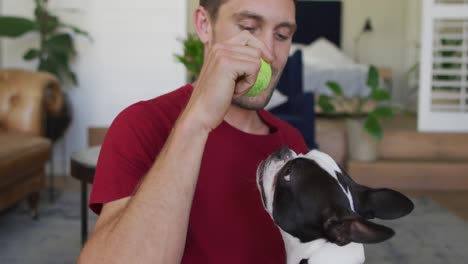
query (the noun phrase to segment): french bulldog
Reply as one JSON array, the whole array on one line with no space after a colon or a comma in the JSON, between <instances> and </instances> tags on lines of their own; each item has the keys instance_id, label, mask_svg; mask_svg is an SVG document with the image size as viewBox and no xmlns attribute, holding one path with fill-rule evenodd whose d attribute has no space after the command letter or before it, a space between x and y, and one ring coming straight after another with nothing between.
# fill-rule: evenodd
<instances>
[{"instance_id":1,"label":"french bulldog","mask_svg":"<svg viewBox=\"0 0 468 264\"><path fill-rule=\"evenodd\" d=\"M412 201L399 192L386 188L374 189L358 184L327 154L317 150L313 150L305 154L297 154L286 146L272 154L257 167L257 183L263 204L265 208L279 229L284 241L288 264L351 264L364 263L365 257L363 244L383 242L391 237L396 233L390 228L367 220L374 218L389 220L400 218L410 213L414 207Z\"/></svg>"}]
</instances>

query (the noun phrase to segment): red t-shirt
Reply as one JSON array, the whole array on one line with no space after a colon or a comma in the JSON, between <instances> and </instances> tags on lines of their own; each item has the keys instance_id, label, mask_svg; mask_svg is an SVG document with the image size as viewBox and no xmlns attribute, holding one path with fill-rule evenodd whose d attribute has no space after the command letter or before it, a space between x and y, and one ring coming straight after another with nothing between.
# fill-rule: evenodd
<instances>
[{"instance_id":1,"label":"red t-shirt","mask_svg":"<svg viewBox=\"0 0 468 264\"><path fill-rule=\"evenodd\" d=\"M263 207L256 183L256 169L260 162L281 147L288 146L299 153L307 152L307 147L298 131L266 111L262 110L258 114L270 128L271 133L267 135L254 135L245 133L224 122L211 132L207 140L191 211L184 255L182 263L211 264L280 263L285 264L285 254L283 242L280 233ZM154 99L137 103L127 108L115 119L107 133L100 153L90 200L90 208L98 214L104 203L132 195L138 183L151 167L179 115L185 107L193 90L190 84L175 91Z\"/></svg>"}]
</instances>

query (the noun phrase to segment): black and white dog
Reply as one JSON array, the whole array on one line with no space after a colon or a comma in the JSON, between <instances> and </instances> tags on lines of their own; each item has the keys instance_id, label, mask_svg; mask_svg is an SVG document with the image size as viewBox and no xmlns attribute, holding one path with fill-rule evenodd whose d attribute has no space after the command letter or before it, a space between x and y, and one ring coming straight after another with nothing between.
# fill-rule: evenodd
<instances>
[{"instance_id":1,"label":"black and white dog","mask_svg":"<svg viewBox=\"0 0 468 264\"><path fill-rule=\"evenodd\" d=\"M376 243L388 239L394 235L394 231L387 227L366 220L376 218L389 220L399 218L410 213L414 207L413 203L407 197L400 193L389 189L372 189L355 183L330 156L315 149L304 155L298 155L288 148L283 148L274 153L259 165L257 173L257 182L265 208L279 228L285 243L288 264L318 264L327 263L348 264L363 263L365 259L363 243Z\"/></svg>"}]
</instances>

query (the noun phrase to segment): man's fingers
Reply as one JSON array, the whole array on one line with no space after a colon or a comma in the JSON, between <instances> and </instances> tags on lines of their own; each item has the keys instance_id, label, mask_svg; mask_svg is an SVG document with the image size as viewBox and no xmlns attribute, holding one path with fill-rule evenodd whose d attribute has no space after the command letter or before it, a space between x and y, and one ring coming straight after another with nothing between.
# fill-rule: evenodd
<instances>
[{"instance_id":1,"label":"man's fingers","mask_svg":"<svg viewBox=\"0 0 468 264\"><path fill-rule=\"evenodd\" d=\"M217 48L217 52L233 58L235 58L252 61L259 61L262 56L262 54L260 50L256 48L246 46L242 46L230 44L224 44L218 47Z\"/></svg>"},{"instance_id":2,"label":"man's fingers","mask_svg":"<svg viewBox=\"0 0 468 264\"><path fill-rule=\"evenodd\" d=\"M255 37L249 32L245 30L228 41L229 45L230 44L245 46L252 47L260 50L262 54L262 58L268 62L272 62L273 60L273 56L265 44L261 41Z\"/></svg>"},{"instance_id":3,"label":"man's fingers","mask_svg":"<svg viewBox=\"0 0 468 264\"><path fill-rule=\"evenodd\" d=\"M226 44L228 49L234 52L236 52L240 54L244 54L249 56L258 60L262 57L262 52L260 49L248 46L242 46L230 44Z\"/></svg>"},{"instance_id":4,"label":"man's fingers","mask_svg":"<svg viewBox=\"0 0 468 264\"><path fill-rule=\"evenodd\" d=\"M252 58L247 56L243 57L236 56L238 57L232 57L230 58L232 62L234 67L237 68L237 79L235 80L236 84L234 91L234 96L236 97L240 95L245 94L254 84L257 78L261 65L260 61L256 59L252 61Z\"/></svg>"}]
</instances>

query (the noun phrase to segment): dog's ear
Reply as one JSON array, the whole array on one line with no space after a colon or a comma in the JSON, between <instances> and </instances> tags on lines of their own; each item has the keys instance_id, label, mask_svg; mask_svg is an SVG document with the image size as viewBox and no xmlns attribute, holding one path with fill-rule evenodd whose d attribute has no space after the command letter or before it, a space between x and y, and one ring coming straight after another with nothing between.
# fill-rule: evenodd
<instances>
[{"instance_id":1,"label":"dog's ear","mask_svg":"<svg viewBox=\"0 0 468 264\"><path fill-rule=\"evenodd\" d=\"M384 241L390 238L395 234L393 230L385 226L373 223L356 214L353 212L343 208L338 209L334 208L335 209L327 209L324 215L325 218L323 224L325 236L329 241L338 245L343 246L351 242L362 243L376 243Z\"/></svg>"},{"instance_id":2,"label":"dog's ear","mask_svg":"<svg viewBox=\"0 0 468 264\"><path fill-rule=\"evenodd\" d=\"M366 191L358 194L359 207L359 211L362 212L363 216L369 218L374 217L381 219L388 220L396 219L404 216L410 213L414 209L414 205L412 201L408 198L402 194L396 191L389 189L370 189L370 188Z\"/></svg>"},{"instance_id":3,"label":"dog's ear","mask_svg":"<svg viewBox=\"0 0 468 264\"><path fill-rule=\"evenodd\" d=\"M412 201L404 195L394 190L384 188L382 189L374 189L358 184L341 168L342 172L337 172L338 179L341 184L345 185L350 189L356 213L368 219L376 218L388 220L396 219L404 216L410 213L414 209L414 205Z\"/></svg>"}]
</instances>

